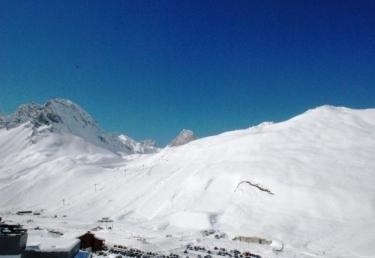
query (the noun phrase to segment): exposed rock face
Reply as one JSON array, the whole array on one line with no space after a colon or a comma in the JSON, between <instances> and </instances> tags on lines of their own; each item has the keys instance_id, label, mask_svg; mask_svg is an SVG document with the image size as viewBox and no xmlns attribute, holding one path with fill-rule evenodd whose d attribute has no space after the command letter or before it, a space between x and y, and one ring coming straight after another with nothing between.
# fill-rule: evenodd
<instances>
[{"instance_id":1,"label":"exposed rock face","mask_svg":"<svg viewBox=\"0 0 375 258\"><path fill-rule=\"evenodd\" d=\"M183 129L177 136L169 145L169 146L173 147L183 145L196 139L196 136L195 136L193 131L185 129Z\"/></svg>"},{"instance_id":2,"label":"exposed rock face","mask_svg":"<svg viewBox=\"0 0 375 258\"><path fill-rule=\"evenodd\" d=\"M99 130L98 126L92 117L76 104L68 100L60 99L53 99L42 105L34 103L21 105L14 114L13 114L7 119L6 124L8 129L16 127L24 123L29 122L36 128L43 126L50 126L60 130L76 134L80 128L86 128L91 127L92 129Z\"/></svg>"},{"instance_id":3,"label":"exposed rock face","mask_svg":"<svg viewBox=\"0 0 375 258\"><path fill-rule=\"evenodd\" d=\"M0 113L0 129L4 127L5 127L6 118L2 115Z\"/></svg>"},{"instance_id":4,"label":"exposed rock face","mask_svg":"<svg viewBox=\"0 0 375 258\"><path fill-rule=\"evenodd\" d=\"M132 146L132 149L134 153L153 153L157 151L158 151L158 149L154 140L147 139L139 142L136 141L130 137L126 135L121 135L117 138L124 144L128 146Z\"/></svg>"},{"instance_id":5,"label":"exposed rock face","mask_svg":"<svg viewBox=\"0 0 375 258\"><path fill-rule=\"evenodd\" d=\"M87 141L114 152L120 152L128 154L135 153L149 153L157 151L157 147L137 142L126 135L127 140L121 139L121 136L116 135L105 132L89 114L78 105L69 100L63 99L53 99L48 101L43 105L33 103L21 105L15 113L6 118L0 116L0 126L11 129L25 123L29 122L33 128L34 132L34 136L53 132L58 133L66 133L81 137Z\"/></svg>"}]
</instances>

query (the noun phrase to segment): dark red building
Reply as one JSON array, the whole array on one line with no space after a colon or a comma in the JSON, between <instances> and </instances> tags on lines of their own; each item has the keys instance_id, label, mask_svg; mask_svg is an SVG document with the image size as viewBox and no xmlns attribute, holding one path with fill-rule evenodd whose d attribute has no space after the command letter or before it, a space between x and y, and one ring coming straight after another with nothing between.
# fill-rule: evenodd
<instances>
[{"instance_id":1,"label":"dark red building","mask_svg":"<svg viewBox=\"0 0 375 258\"><path fill-rule=\"evenodd\" d=\"M81 240L80 248L83 249L89 249L94 252L99 251L104 249L104 240L96 237L94 234L89 231L88 232L78 238Z\"/></svg>"}]
</instances>

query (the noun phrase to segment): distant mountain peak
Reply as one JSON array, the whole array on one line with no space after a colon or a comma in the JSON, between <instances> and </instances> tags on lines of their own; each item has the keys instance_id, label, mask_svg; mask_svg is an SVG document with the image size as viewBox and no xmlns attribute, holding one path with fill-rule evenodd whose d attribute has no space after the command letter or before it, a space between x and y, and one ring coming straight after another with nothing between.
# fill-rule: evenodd
<instances>
[{"instance_id":1,"label":"distant mountain peak","mask_svg":"<svg viewBox=\"0 0 375 258\"><path fill-rule=\"evenodd\" d=\"M84 124L84 126L92 126L96 127L98 126L96 122L91 116L89 113L88 113L82 108L77 104L72 102L72 101L65 99L56 98L50 100L46 102L45 107L49 108L63 117L65 116L69 118L72 116L74 120L75 120Z\"/></svg>"},{"instance_id":2,"label":"distant mountain peak","mask_svg":"<svg viewBox=\"0 0 375 258\"><path fill-rule=\"evenodd\" d=\"M132 146L133 152L136 153L152 153L157 151L158 149L154 140L148 139L138 142L131 138L131 137L121 134L123 135L119 135L118 138L122 143L128 146Z\"/></svg>"},{"instance_id":3,"label":"distant mountain peak","mask_svg":"<svg viewBox=\"0 0 375 258\"><path fill-rule=\"evenodd\" d=\"M183 145L192 141L196 139L196 137L193 131L186 129L182 129L178 135L177 134L176 138L168 145L172 147Z\"/></svg>"},{"instance_id":4,"label":"distant mountain peak","mask_svg":"<svg viewBox=\"0 0 375 258\"><path fill-rule=\"evenodd\" d=\"M37 129L42 126L48 128L47 132L68 133L80 137L96 145L114 152L120 152L129 154L134 153L154 152L158 149L154 146L148 145L143 143L139 143L127 136L128 141L124 141L120 136L108 133L103 130L92 117L92 116L76 103L66 99L54 98L42 105L35 103L23 104L11 115L7 117L0 117L0 128L5 127L11 129L25 123L30 122L34 131L34 136L42 133L46 133L46 130L38 131Z\"/></svg>"},{"instance_id":5,"label":"distant mountain peak","mask_svg":"<svg viewBox=\"0 0 375 258\"><path fill-rule=\"evenodd\" d=\"M0 128L1 126L1 122L5 122L5 118L6 119L4 115L0 112Z\"/></svg>"}]
</instances>

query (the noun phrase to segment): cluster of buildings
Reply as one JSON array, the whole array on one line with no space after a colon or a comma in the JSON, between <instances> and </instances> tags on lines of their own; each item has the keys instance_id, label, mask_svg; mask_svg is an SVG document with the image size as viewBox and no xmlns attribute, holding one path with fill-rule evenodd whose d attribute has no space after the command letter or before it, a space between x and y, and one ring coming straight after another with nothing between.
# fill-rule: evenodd
<instances>
[{"instance_id":1,"label":"cluster of buildings","mask_svg":"<svg viewBox=\"0 0 375 258\"><path fill-rule=\"evenodd\" d=\"M16 224L10 224L2 223L0 217L0 258L91 258L91 251L96 251L104 249L104 240L99 239L89 232L75 239L56 238L46 239L36 245L28 244L27 239L28 237L27 230Z\"/></svg>"}]
</instances>

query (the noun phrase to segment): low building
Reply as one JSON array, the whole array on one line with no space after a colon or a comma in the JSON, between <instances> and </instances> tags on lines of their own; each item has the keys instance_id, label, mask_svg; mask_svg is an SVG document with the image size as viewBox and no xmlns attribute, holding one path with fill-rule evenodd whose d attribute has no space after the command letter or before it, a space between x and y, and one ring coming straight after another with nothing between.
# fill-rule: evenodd
<instances>
[{"instance_id":1,"label":"low building","mask_svg":"<svg viewBox=\"0 0 375 258\"><path fill-rule=\"evenodd\" d=\"M25 249L27 240L27 230L22 228L20 225L16 224L14 225L1 223L0 226L0 257L2 258L21 257L21 255Z\"/></svg>"},{"instance_id":2,"label":"low building","mask_svg":"<svg viewBox=\"0 0 375 258\"><path fill-rule=\"evenodd\" d=\"M88 232L80 236L79 238L81 242L80 248L86 250L92 251L94 252L99 251L104 249L104 240L97 237L92 233L89 230Z\"/></svg>"},{"instance_id":3,"label":"low building","mask_svg":"<svg viewBox=\"0 0 375 258\"><path fill-rule=\"evenodd\" d=\"M19 211L15 214L20 215L32 215L32 211L30 210L21 210L23 211Z\"/></svg>"},{"instance_id":4,"label":"low building","mask_svg":"<svg viewBox=\"0 0 375 258\"><path fill-rule=\"evenodd\" d=\"M80 245L80 241L77 239L53 238L44 239L41 243L26 246L25 250L23 254L22 258L72 258L76 257L79 252Z\"/></svg>"},{"instance_id":5,"label":"low building","mask_svg":"<svg viewBox=\"0 0 375 258\"><path fill-rule=\"evenodd\" d=\"M273 242L271 240L263 239L265 238L256 237L252 236L254 237L240 236L236 236L236 237L232 239L235 241L240 241L242 242L253 243L265 245L269 245Z\"/></svg>"},{"instance_id":6,"label":"low building","mask_svg":"<svg viewBox=\"0 0 375 258\"><path fill-rule=\"evenodd\" d=\"M28 238L27 230L23 228L18 224L9 224L1 223L0 219L0 258L90 258L91 256L90 252L80 250L81 240L77 239L71 239L59 237L60 238L41 238L34 244L27 242ZM89 233L82 236L85 245L90 245L94 251L98 250L102 250L104 240L98 239L88 232Z\"/></svg>"}]
</instances>

